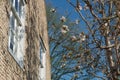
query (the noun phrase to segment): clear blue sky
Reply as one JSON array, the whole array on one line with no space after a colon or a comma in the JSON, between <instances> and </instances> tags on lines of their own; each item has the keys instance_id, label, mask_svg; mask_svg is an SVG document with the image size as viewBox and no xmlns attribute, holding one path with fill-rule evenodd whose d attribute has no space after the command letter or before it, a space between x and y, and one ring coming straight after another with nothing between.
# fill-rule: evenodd
<instances>
[{"instance_id":1,"label":"clear blue sky","mask_svg":"<svg viewBox=\"0 0 120 80\"><path fill-rule=\"evenodd\" d=\"M47 3L51 4L54 8L56 8L57 11L60 14L60 16L68 16L70 14L69 19L74 22L77 19L80 20L80 24L78 25L81 33L81 31L85 31L86 32L87 30L86 31L85 25L82 20L80 20L80 18L77 12L75 10L66 0L45 0ZM76 4L76 0L71 0L72 3ZM80 27L80 26L82 26ZM82 24L82 25L81 24ZM81 28L82 27L82 28ZM84 28L83 27L84 27Z\"/></svg>"},{"instance_id":2,"label":"clear blue sky","mask_svg":"<svg viewBox=\"0 0 120 80\"><path fill-rule=\"evenodd\" d=\"M61 17L62 15L65 16L69 14L70 12L71 14L69 17L74 20L78 18L77 14L75 14L75 10L73 9L74 8L69 5L71 4L68 4L66 0L46 0L46 2L50 3L52 5L57 9L58 13L60 13ZM72 0L75 2L77 0Z\"/></svg>"},{"instance_id":3,"label":"clear blue sky","mask_svg":"<svg viewBox=\"0 0 120 80\"><path fill-rule=\"evenodd\" d=\"M72 21L75 21L76 19L80 19L80 18L74 9L74 8L70 6L70 4L68 4L66 0L46 0L46 2L51 4L55 8L57 9L57 11L61 16L65 16L68 15L70 13L72 14L69 17ZM83 26L85 26L84 23L82 22L79 24ZM86 29L85 28L83 29L83 27L81 28L81 31L83 30L84 32ZM104 76L101 73L98 73L99 76ZM70 0L75 3L76 0ZM99 80L95 78L93 80ZM83 4L82 4L83 5ZM100 80L100 79L99 79Z\"/></svg>"}]
</instances>

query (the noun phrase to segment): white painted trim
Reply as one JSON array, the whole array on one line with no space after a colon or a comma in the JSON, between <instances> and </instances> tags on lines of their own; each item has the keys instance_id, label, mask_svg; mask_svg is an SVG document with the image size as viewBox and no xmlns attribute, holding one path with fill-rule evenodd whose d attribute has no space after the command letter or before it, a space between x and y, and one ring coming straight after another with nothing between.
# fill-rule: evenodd
<instances>
[{"instance_id":1,"label":"white painted trim","mask_svg":"<svg viewBox=\"0 0 120 80\"><path fill-rule=\"evenodd\" d=\"M40 37L40 53L39 51L40 55L40 62L39 75L39 80L46 80L46 49L44 43L42 39L42 37ZM41 68L41 66L42 66L42 67Z\"/></svg>"},{"instance_id":2,"label":"white painted trim","mask_svg":"<svg viewBox=\"0 0 120 80\"><path fill-rule=\"evenodd\" d=\"M46 53L42 53L42 55L43 61L42 59L43 63L43 68L40 67L39 74L40 74L39 79L40 80L46 80Z\"/></svg>"}]
</instances>

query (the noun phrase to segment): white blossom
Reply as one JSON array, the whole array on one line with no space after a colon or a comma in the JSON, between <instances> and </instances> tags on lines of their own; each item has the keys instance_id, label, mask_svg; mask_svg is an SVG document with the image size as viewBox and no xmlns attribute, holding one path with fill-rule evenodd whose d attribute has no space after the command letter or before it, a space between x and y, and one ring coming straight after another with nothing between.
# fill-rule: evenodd
<instances>
[{"instance_id":1,"label":"white blossom","mask_svg":"<svg viewBox=\"0 0 120 80\"><path fill-rule=\"evenodd\" d=\"M57 11L53 8L51 8L50 11L51 12L55 13Z\"/></svg>"},{"instance_id":2,"label":"white blossom","mask_svg":"<svg viewBox=\"0 0 120 80\"><path fill-rule=\"evenodd\" d=\"M80 66L76 66L75 69L77 70L81 68Z\"/></svg>"},{"instance_id":3,"label":"white blossom","mask_svg":"<svg viewBox=\"0 0 120 80\"><path fill-rule=\"evenodd\" d=\"M74 41L78 40L77 39L76 36L71 36L71 40Z\"/></svg>"},{"instance_id":4,"label":"white blossom","mask_svg":"<svg viewBox=\"0 0 120 80\"><path fill-rule=\"evenodd\" d=\"M80 42L82 42L86 40L86 36L83 32L79 34L80 40Z\"/></svg>"},{"instance_id":5,"label":"white blossom","mask_svg":"<svg viewBox=\"0 0 120 80\"><path fill-rule=\"evenodd\" d=\"M78 7L79 10L82 10L82 6L80 4Z\"/></svg>"},{"instance_id":6,"label":"white blossom","mask_svg":"<svg viewBox=\"0 0 120 80\"><path fill-rule=\"evenodd\" d=\"M79 69L82 67L78 66L78 70Z\"/></svg>"},{"instance_id":7,"label":"white blossom","mask_svg":"<svg viewBox=\"0 0 120 80\"><path fill-rule=\"evenodd\" d=\"M113 12L113 14L116 14L116 12Z\"/></svg>"},{"instance_id":8,"label":"white blossom","mask_svg":"<svg viewBox=\"0 0 120 80\"><path fill-rule=\"evenodd\" d=\"M65 63L60 66L61 68L65 67L66 64Z\"/></svg>"},{"instance_id":9,"label":"white blossom","mask_svg":"<svg viewBox=\"0 0 120 80\"><path fill-rule=\"evenodd\" d=\"M69 30L68 26L66 25L62 25L61 32L64 34L68 32Z\"/></svg>"},{"instance_id":10,"label":"white blossom","mask_svg":"<svg viewBox=\"0 0 120 80\"><path fill-rule=\"evenodd\" d=\"M89 8L86 3L84 7L85 10L89 9Z\"/></svg>"},{"instance_id":11,"label":"white blossom","mask_svg":"<svg viewBox=\"0 0 120 80\"><path fill-rule=\"evenodd\" d=\"M79 20L75 20L75 24L79 24Z\"/></svg>"},{"instance_id":12,"label":"white blossom","mask_svg":"<svg viewBox=\"0 0 120 80\"><path fill-rule=\"evenodd\" d=\"M66 17L63 16L60 18L61 22L66 22Z\"/></svg>"},{"instance_id":13,"label":"white blossom","mask_svg":"<svg viewBox=\"0 0 120 80\"><path fill-rule=\"evenodd\" d=\"M107 21L104 25L107 26L108 26L108 25Z\"/></svg>"},{"instance_id":14,"label":"white blossom","mask_svg":"<svg viewBox=\"0 0 120 80\"><path fill-rule=\"evenodd\" d=\"M68 32L67 31L62 29L61 28L61 32L64 34Z\"/></svg>"}]
</instances>

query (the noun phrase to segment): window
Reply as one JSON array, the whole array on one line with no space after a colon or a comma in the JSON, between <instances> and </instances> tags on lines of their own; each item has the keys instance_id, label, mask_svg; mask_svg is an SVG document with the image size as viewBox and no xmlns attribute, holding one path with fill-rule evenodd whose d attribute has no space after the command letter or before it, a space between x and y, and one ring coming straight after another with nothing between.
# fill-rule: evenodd
<instances>
[{"instance_id":1,"label":"window","mask_svg":"<svg viewBox=\"0 0 120 80\"><path fill-rule=\"evenodd\" d=\"M41 68L44 68L44 59L46 50L42 39L41 37L40 42L40 58Z\"/></svg>"},{"instance_id":2,"label":"window","mask_svg":"<svg viewBox=\"0 0 120 80\"><path fill-rule=\"evenodd\" d=\"M20 66L23 67L23 61L24 47L25 35L24 37L25 33L25 28L24 24L25 20L25 7L24 9L25 5L23 2L23 0L10 0L11 8L10 17L10 21L9 34L9 38L8 49L11 54Z\"/></svg>"},{"instance_id":3,"label":"window","mask_svg":"<svg viewBox=\"0 0 120 80\"><path fill-rule=\"evenodd\" d=\"M46 49L43 42L42 38L40 36L40 79L38 80L47 80L45 79L46 77Z\"/></svg>"}]
</instances>

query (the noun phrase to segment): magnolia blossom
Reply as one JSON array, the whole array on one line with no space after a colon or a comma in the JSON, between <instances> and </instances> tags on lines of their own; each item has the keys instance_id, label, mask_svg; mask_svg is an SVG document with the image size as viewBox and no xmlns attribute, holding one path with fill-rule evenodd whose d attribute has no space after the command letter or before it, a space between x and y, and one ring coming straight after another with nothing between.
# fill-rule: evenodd
<instances>
[{"instance_id":1,"label":"magnolia blossom","mask_svg":"<svg viewBox=\"0 0 120 80\"><path fill-rule=\"evenodd\" d=\"M63 16L60 18L61 22L66 22L66 18Z\"/></svg>"},{"instance_id":2,"label":"magnolia blossom","mask_svg":"<svg viewBox=\"0 0 120 80\"><path fill-rule=\"evenodd\" d=\"M81 68L80 66L76 66L75 69L77 70Z\"/></svg>"},{"instance_id":3,"label":"magnolia blossom","mask_svg":"<svg viewBox=\"0 0 120 80\"><path fill-rule=\"evenodd\" d=\"M75 20L75 24L79 24L79 20Z\"/></svg>"},{"instance_id":4,"label":"magnolia blossom","mask_svg":"<svg viewBox=\"0 0 120 80\"><path fill-rule=\"evenodd\" d=\"M55 13L57 11L53 8L51 8L50 11L51 12Z\"/></svg>"},{"instance_id":5,"label":"magnolia blossom","mask_svg":"<svg viewBox=\"0 0 120 80\"><path fill-rule=\"evenodd\" d=\"M108 23L103 24L106 26L108 26Z\"/></svg>"},{"instance_id":6,"label":"magnolia blossom","mask_svg":"<svg viewBox=\"0 0 120 80\"><path fill-rule=\"evenodd\" d=\"M79 10L82 10L82 6L80 5L79 4L76 8L77 12Z\"/></svg>"},{"instance_id":7,"label":"magnolia blossom","mask_svg":"<svg viewBox=\"0 0 120 80\"><path fill-rule=\"evenodd\" d=\"M60 66L62 68L64 68L66 64L65 63Z\"/></svg>"},{"instance_id":8,"label":"magnolia blossom","mask_svg":"<svg viewBox=\"0 0 120 80\"><path fill-rule=\"evenodd\" d=\"M86 3L84 7L85 10L89 9L89 8Z\"/></svg>"},{"instance_id":9,"label":"magnolia blossom","mask_svg":"<svg viewBox=\"0 0 120 80\"><path fill-rule=\"evenodd\" d=\"M113 14L116 14L116 12L113 12Z\"/></svg>"},{"instance_id":10,"label":"magnolia blossom","mask_svg":"<svg viewBox=\"0 0 120 80\"><path fill-rule=\"evenodd\" d=\"M79 69L82 67L78 66L78 70Z\"/></svg>"},{"instance_id":11,"label":"magnolia blossom","mask_svg":"<svg viewBox=\"0 0 120 80\"><path fill-rule=\"evenodd\" d=\"M80 40L80 42L82 42L86 40L86 36L83 32L79 34Z\"/></svg>"},{"instance_id":12,"label":"magnolia blossom","mask_svg":"<svg viewBox=\"0 0 120 80\"><path fill-rule=\"evenodd\" d=\"M74 41L78 40L77 39L76 36L71 36L71 40Z\"/></svg>"},{"instance_id":13,"label":"magnolia blossom","mask_svg":"<svg viewBox=\"0 0 120 80\"><path fill-rule=\"evenodd\" d=\"M64 34L68 32L69 30L69 29L67 25L63 25L61 29L61 32Z\"/></svg>"},{"instance_id":14,"label":"magnolia blossom","mask_svg":"<svg viewBox=\"0 0 120 80\"><path fill-rule=\"evenodd\" d=\"M82 6L80 4L79 6L79 10L82 10Z\"/></svg>"}]
</instances>

